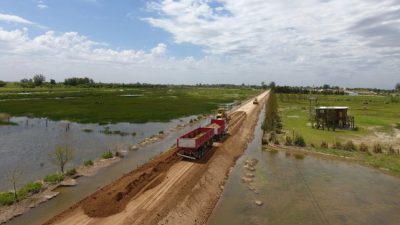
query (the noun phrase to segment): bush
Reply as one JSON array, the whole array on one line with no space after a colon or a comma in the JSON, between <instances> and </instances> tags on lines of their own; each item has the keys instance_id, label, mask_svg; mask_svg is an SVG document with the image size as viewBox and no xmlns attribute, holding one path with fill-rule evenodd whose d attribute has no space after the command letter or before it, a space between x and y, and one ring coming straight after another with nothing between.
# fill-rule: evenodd
<instances>
[{"instance_id":1,"label":"bush","mask_svg":"<svg viewBox=\"0 0 400 225\"><path fill-rule=\"evenodd\" d=\"M361 143L359 147L359 151L364 152L368 152L368 147L365 143Z\"/></svg>"},{"instance_id":2,"label":"bush","mask_svg":"<svg viewBox=\"0 0 400 225\"><path fill-rule=\"evenodd\" d=\"M394 155L392 154L396 154L396 153L395 149L391 146L389 146L388 151L388 153Z\"/></svg>"},{"instance_id":3,"label":"bush","mask_svg":"<svg viewBox=\"0 0 400 225\"><path fill-rule=\"evenodd\" d=\"M262 145L268 145L268 139L264 137L262 139Z\"/></svg>"},{"instance_id":4,"label":"bush","mask_svg":"<svg viewBox=\"0 0 400 225\"><path fill-rule=\"evenodd\" d=\"M44 179L45 182L54 184L57 183L58 183L64 180L64 175L62 174L49 174L51 175L47 175Z\"/></svg>"},{"instance_id":5,"label":"bush","mask_svg":"<svg viewBox=\"0 0 400 225\"><path fill-rule=\"evenodd\" d=\"M296 135L294 142L294 145L301 147L305 147L306 145L304 138L300 135Z\"/></svg>"},{"instance_id":6,"label":"bush","mask_svg":"<svg viewBox=\"0 0 400 225\"><path fill-rule=\"evenodd\" d=\"M67 176L73 176L77 174L77 172L75 168L68 170L66 173Z\"/></svg>"},{"instance_id":7,"label":"bush","mask_svg":"<svg viewBox=\"0 0 400 225\"><path fill-rule=\"evenodd\" d=\"M103 153L102 156L103 159L108 159L113 158L113 154L110 150L108 151Z\"/></svg>"},{"instance_id":8,"label":"bush","mask_svg":"<svg viewBox=\"0 0 400 225\"><path fill-rule=\"evenodd\" d=\"M383 152L382 149L382 147L379 143L375 143L377 144L374 144L373 148L373 152L377 154L379 154Z\"/></svg>"},{"instance_id":9,"label":"bush","mask_svg":"<svg viewBox=\"0 0 400 225\"><path fill-rule=\"evenodd\" d=\"M269 141L273 143L275 143L275 142L277 138L277 136L275 132L273 130L271 133L270 131Z\"/></svg>"},{"instance_id":10,"label":"bush","mask_svg":"<svg viewBox=\"0 0 400 225\"><path fill-rule=\"evenodd\" d=\"M347 141L344 147L344 150L349 151L355 151L356 149L356 148L355 144L351 141Z\"/></svg>"},{"instance_id":11,"label":"bush","mask_svg":"<svg viewBox=\"0 0 400 225\"><path fill-rule=\"evenodd\" d=\"M285 139L285 145L287 146L291 146L293 144L293 140L292 140L291 136L286 136Z\"/></svg>"},{"instance_id":12,"label":"bush","mask_svg":"<svg viewBox=\"0 0 400 225\"><path fill-rule=\"evenodd\" d=\"M324 141L322 141L320 147L323 148L329 148L328 143Z\"/></svg>"},{"instance_id":13,"label":"bush","mask_svg":"<svg viewBox=\"0 0 400 225\"><path fill-rule=\"evenodd\" d=\"M10 205L14 203L15 201L14 193L12 192L4 192L0 193L0 205L4 206L5 205Z\"/></svg>"},{"instance_id":14,"label":"bush","mask_svg":"<svg viewBox=\"0 0 400 225\"><path fill-rule=\"evenodd\" d=\"M28 183L18 191L22 192L31 193L33 194L38 193L43 189L43 185L42 182L30 182Z\"/></svg>"},{"instance_id":15,"label":"bush","mask_svg":"<svg viewBox=\"0 0 400 225\"><path fill-rule=\"evenodd\" d=\"M94 165L92 164L94 164L92 160L85 160L84 162L84 166L89 167Z\"/></svg>"},{"instance_id":16,"label":"bush","mask_svg":"<svg viewBox=\"0 0 400 225\"><path fill-rule=\"evenodd\" d=\"M314 143L312 143L309 145L313 148L315 148L315 147Z\"/></svg>"},{"instance_id":17,"label":"bush","mask_svg":"<svg viewBox=\"0 0 400 225\"><path fill-rule=\"evenodd\" d=\"M336 141L336 143L334 143L333 148L335 149L342 150L343 148L343 146L340 141Z\"/></svg>"}]
</instances>

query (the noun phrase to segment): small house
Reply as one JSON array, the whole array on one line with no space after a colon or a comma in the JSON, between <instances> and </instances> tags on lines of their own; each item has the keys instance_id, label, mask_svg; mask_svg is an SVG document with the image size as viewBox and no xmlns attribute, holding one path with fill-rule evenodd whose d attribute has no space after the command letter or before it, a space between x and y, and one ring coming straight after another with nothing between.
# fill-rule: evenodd
<instances>
[{"instance_id":1,"label":"small house","mask_svg":"<svg viewBox=\"0 0 400 225\"><path fill-rule=\"evenodd\" d=\"M336 128L341 129L351 129L355 128L354 117L348 115L348 111L349 107L343 106L321 106L315 108L315 125L314 123L315 128L319 129L320 128L324 129L326 128L329 130L331 127L334 131Z\"/></svg>"}]
</instances>

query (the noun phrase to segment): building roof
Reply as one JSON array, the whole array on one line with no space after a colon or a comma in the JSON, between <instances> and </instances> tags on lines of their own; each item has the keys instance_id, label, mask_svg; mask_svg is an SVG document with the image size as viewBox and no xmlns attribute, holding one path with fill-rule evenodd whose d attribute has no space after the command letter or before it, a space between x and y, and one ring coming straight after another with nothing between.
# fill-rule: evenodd
<instances>
[{"instance_id":1,"label":"building roof","mask_svg":"<svg viewBox=\"0 0 400 225\"><path fill-rule=\"evenodd\" d=\"M344 106L321 106L319 107L314 108L316 109L347 109L350 107Z\"/></svg>"}]
</instances>

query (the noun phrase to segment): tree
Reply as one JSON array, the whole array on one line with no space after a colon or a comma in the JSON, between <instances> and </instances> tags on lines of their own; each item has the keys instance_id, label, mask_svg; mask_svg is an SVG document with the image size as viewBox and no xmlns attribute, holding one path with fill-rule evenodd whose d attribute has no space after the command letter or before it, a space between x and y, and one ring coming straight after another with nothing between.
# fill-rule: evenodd
<instances>
[{"instance_id":1,"label":"tree","mask_svg":"<svg viewBox=\"0 0 400 225\"><path fill-rule=\"evenodd\" d=\"M269 87L270 89L274 90L276 86L275 82L273 80L271 83L270 81Z\"/></svg>"},{"instance_id":2,"label":"tree","mask_svg":"<svg viewBox=\"0 0 400 225\"><path fill-rule=\"evenodd\" d=\"M329 89L330 89L330 85L326 84L324 84L323 87L324 90Z\"/></svg>"},{"instance_id":3,"label":"tree","mask_svg":"<svg viewBox=\"0 0 400 225\"><path fill-rule=\"evenodd\" d=\"M19 200L17 189L17 185L22 174L22 172L16 168L12 169L14 170L9 171L7 177L8 181L12 184L13 188L13 192L15 201L18 202Z\"/></svg>"},{"instance_id":4,"label":"tree","mask_svg":"<svg viewBox=\"0 0 400 225\"><path fill-rule=\"evenodd\" d=\"M50 82L51 85L55 85L56 83L57 82L53 79L51 79Z\"/></svg>"},{"instance_id":5,"label":"tree","mask_svg":"<svg viewBox=\"0 0 400 225\"><path fill-rule=\"evenodd\" d=\"M400 83L397 83L395 87L395 90L400 91Z\"/></svg>"},{"instance_id":6,"label":"tree","mask_svg":"<svg viewBox=\"0 0 400 225\"><path fill-rule=\"evenodd\" d=\"M265 82L263 81L261 82L261 86L263 89L267 89L267 86Z\"/></svg>"},{"instance_id":7,"label":"tree","mask_svg":"<svg viewBox=\"0 0 400 225\"><path fill-rule=\"evenodd\" d=\"M46 80L45 76L42 75L42 74L38 74L33 77L33 81L36 86L38 86L42 85L45 81Z\"/></svg>"},{"instance_id":8,"label":"tree","mask_svg":"<svg viewBox=\"0 0 400 225\"><path fill-rule=\"evenodd\" d=\"M0 80L0 87L2 87L6 86L7 83L3 81Z\"/></svg>"},{"instance_id":9,"label":"tree","mask_svg":"<svg viewBox=\"0 0 400 225\"><path fill-rule=\"evenodd\" d=\"M49 154L50 161L54 164L60 167L61 173L64 173L64 170L67 163L68 163L74 158L73 149L68 146L63 147L61 146L56 146L55 150Z\"/></svg>"}]
</instances>

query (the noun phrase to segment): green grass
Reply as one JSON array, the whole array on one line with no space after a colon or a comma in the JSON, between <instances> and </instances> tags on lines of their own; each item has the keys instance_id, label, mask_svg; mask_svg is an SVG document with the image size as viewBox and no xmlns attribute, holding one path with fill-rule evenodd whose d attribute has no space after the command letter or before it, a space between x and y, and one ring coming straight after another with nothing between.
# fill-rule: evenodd
<instances>
[{"instance_id":1,"label":"green grass","mask_svg":"<svg viewBox=\"0 0 400 225\"><path fill-rule=\"evenodd\" d=\"M341 130L331 131L314 129L308 124L309 108L309 102L306 95L283 95L278 95L280 112L282 119L284 128L291 136L293 131L303 136L308 146L313 143L315 148L306 147L307 150L344 157L350 157L361 161L369 165L379 168L383 168L388 170L395 175L400 175L400 155L386 154L387 153L377 154L372 154L374 142L368 143L370 152L363 152L359 151L360 145L354 146L349 141L368 135L375 131L385 132L390 134L394 128L399 128L400 103L392 100L390 96L318 96L319 102L321 106L349 106L349 114L355 117L356 126L358 127L358 131L350 130ZM322 142L327 142L331 146L341 142L342 149L324 148L320 147Z\"/></svg>"},{"instance_id":2,"label":"green grass","mask_svg":"<svg viewBox=\"0 0 400 225\"><path fill-rule=\"evenodd\" d=\"M29 196L31 194L39 193L43 188L43 184L40 182L29 182L16 192L19 200L22 200ZM1 193L0 194L0 205L10 205L16 202L15 197L13 192L3 192Z\"/></svg>"},{"instance_id":3,"label":"green grass","mask_svg":"<svg viewBox=\"0 0 400 225\"><path fill-rule=\"evenodd\" d=\"M110 151L106 151L108 152L104 152L102 155L103 160L104 159L108 159L113 158L113 153Z\"/></svg>"},{"instance_id":4,"label":"green grass","mask_svg":"<svg viewBox=\"0 0 400 225\"><path fill-rule=\"evenodd\" d=\"M47 175L44 179L45 182L54 184L57 183L58 183L64 180L64 175L60 174L49 174L51 175Z\"/></svg>"},{"instance_id":5,"label":"green grass","mask_svg":"<svg viewBox=\"0 0 400 225\"><path fill-rule=\"evenodd\" d=\"M85 160L84 162L84 166L89 167L94 165L93 161L91 160Z\"/></svg>"},{"instance_id":6,"label":"green grass","mask_svg":"<svg viewBox=\"0 0 400 225\"><path fill-rule=\"evenodd\" d=\"M308 118L309 116L309 102L306 95L294 95L278 94L280 112L285 130L301 134L307 143L313 143L319 146L322 141L332 143L339 141L344 142L373 132L373 129L383 132L392 132L393 126L399 121L400 107L400 103L388 103L390 97L380 96L318 96L319 102L321 106L349 106L349 115L355 116L355 121L358 131L346 130L340 130L332 131L312 129L309 124ZM367 106L363 102L368 102Z\"/></svg>"},{"instance_id":7,"label":"green grass","mask_svg":"<svg viewBox=\"0 0 400 225\"><path fill-rule=\"evenodd\" d=\"M10 192L4 192L0 193L0 205L4 206L5 205L10 205L14 203L15 202L14 193Z\"/></svg>"},{"instance_id":8,"label":"green grass","mask_svg":"<svg viewBox=\"0 0 400 225\"><path fill-rule=\"evenodd\" d=\"M0 110L15 116L47 117L53 120L68 120L83 123L99 123L103 124L121 122L142 123L152 121L157 121L164 122L173 119L196 114L202 114L209 113L218 108L221 104L225 104L245 99L258 94L260 90L244 88L219 88L173 87L169 88L120 88L116 89L106 88L36 88L32 89L10 88L0 88L0 98L7 101L0 102ZM134 95L134 97L129 97L129 95Z\"/></svg>"}]
</instances>

